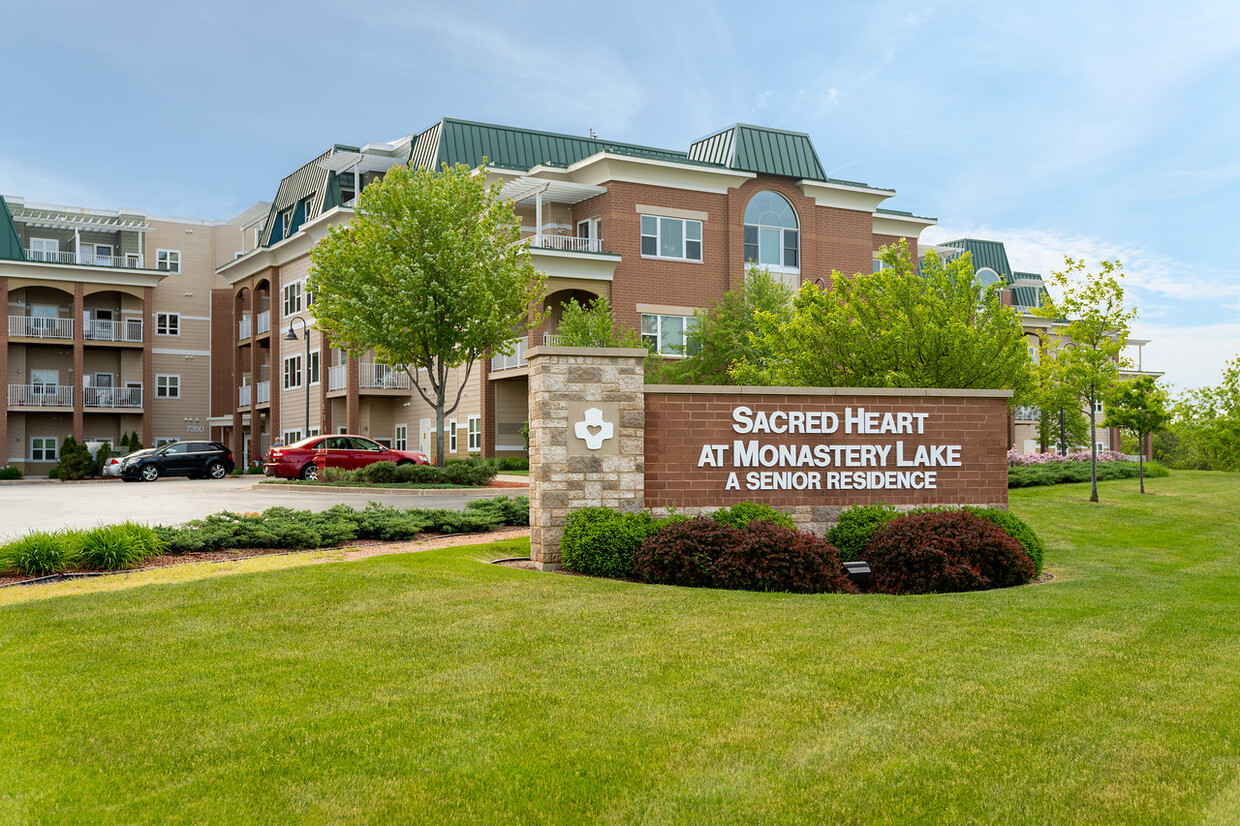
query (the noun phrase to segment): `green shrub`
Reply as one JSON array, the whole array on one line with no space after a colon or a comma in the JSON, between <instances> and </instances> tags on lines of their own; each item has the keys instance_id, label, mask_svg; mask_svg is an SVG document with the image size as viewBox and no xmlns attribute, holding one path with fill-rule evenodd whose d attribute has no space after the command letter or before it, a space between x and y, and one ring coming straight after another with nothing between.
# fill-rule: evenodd
<instances>
[{"instance_id":1,"label":"green shrub","mask_svg":"<svg viewBox=\"0 0 1240 826\"><path fill-rule=\"evenodd\" d=\"M81 480L94 471L94 459L86 446L78 442L71 436L67 436L61 444L59 458L59 474L57 478L64 480Z\"/></svg>"},{"instance_id":2,"label":"green shrub","mask_svg":"<svg viewBox=\"0 0 1240 826\"><path fill-rule=\"evenodd\" d=\"M91 471L91 475L96 476L100 476L109 459L114 455L108 442L103 442L95 454Z\"/></svg>"},{"instance_id":3,"label":"green shrub","mask_svg":"<svg viewBox=\"0 0 1240 826\"><path fill-rule=\"evenodd\" d=\"M441 472L437 467L417 464L405 464L396 466L396 481L405 484L436 484L441 482Z\"/></svg>"},{"instance_id":4,"label":"green shrub","mask_svg":"<svg viewBox=\"0 0 1240 826\"><path fill-rule=\"evenodd\" d=\"M512 497L502 496L492 498L472 500L466 504L466 512L481 512L496 519L499 525L524 526L529 525L529 497L522 496Z\"/></svg>"},{"instance_id":5,"label":"green shrub","mask_svg":"<svg viewBox=\"0 0 1240 826\"><path fill-rule=\"evenodd\" d=\"M361 481L373 484L391 484L397 481L396 475L397 467L394 461L382 461L370 464L359 469L358 474Z\"/></svg>"},{"instance_id":6,"label":"green shrub","mask_svg":"<svg viewBox=\"0 0 1240 826\"><path fill-rule=\"evenodd\" d=\"M768 505L750 502L742 502L730 507L723 508L710 514L711 518L721 523L737 528L745 528L752 522L759 520L765 520L792 530L796 530L795 524L790 516Z\"/></svg>"},{"instance_id":7,"label":"green shrub","mask_svg":"<svg viewBox=\"0 0 1240 826\"><path fill-rule=\"evenodd\" d=\"M529 459L522 457L503 457L489 460L500 472L507 471L512 471L529 470Z\"/></svg>"},{"instance_id":8,"label":"green shrub","mask_svg":"<svg viewBox=\"0 0 1240 826\"><path fill-rule=\"evenodd\" d=\"M1029 525L1008 510L993 508L967 507L966 510L981 518L994 523L1019 543L1034 564L1036 574L1042 573L1045 545Z\"/></svg>"},{"instance_id":9,"label":"green shrub","mask_svg":"<svg viewBox=\"0 0 1240 826\"><path fill-rule=\"evenodd\" d=\"M163 552L164 544L159 534L150 527L131 522L123 524L104 526L82 533L78 540L78 559L82 567L93 570L118 570L135 566Z\"/></svg>"},{"instance_id":10,"label":"green shrub","mask_svg":"<svg viewBox=\"0 0 1240 826\"><path fill-rule=\"evenodd\" d=\"M359 481L357 471L334 467L328 467L324 468L319 475L319 482L338 484L345 483L355 483Z\"/></svg>"},{"instance_id":11,"label":"green shrub","mask_svg":"<svg viewBox=\"0 0 1240 826\"><path fill-rule=\"evenodd\" d=\"M443 483L460 485L477 486L489 485L494 479L497 471L493 465L478 459L470 459L441 469L440 478Z\"/></svg>"},{"instance_id":12,"label":"green shrub","mask_svg":"<svg viewBox=\"0 0 1240 826\"><path fill-rule=\"evenodd\" d=\"M76 547L71 534L65 531L44 532L40 531L31 533L0 546L0 567L27 575L44 576L62 572L73 564L76 558Z\"/></svg>"},{"instance_id":13,"label":"green shrub","mask_svg":"<svg viewBox=\"0 0 1240 826\"><path fill-rule=\"evenodd\" d=\"M22 473L17 467L2 467L0 470L0 480L14 480L22 478Z\"/></svg>"},{"instance_id":14,"label":"green shrub","mask_svg":"<svg viewBox=\"0 0 1240 826\"><path fill-rule=\"evenodd\" d=\"M634 555L645 539L663 524L647 512L621 513L608 508L588 507L571 512L566 520L561 541L562 564L567 570L604 577L623 578L630 576Z\"/></svg>"},{"instance_id":15,"label":"green shrub","mask_svg":"<svg viewBox=\"0 0 1240 826\"><path fill-rule=\"evenodd\" d=\"M394 541L409 539L426 529L426 522L418 517L416 511L403 511L397 508L370 502L364 510L358 513L358 534L360 538Z\"/></svg>"},{"instance_id":16,"label":"green shrub","mask_svg":"<svg viewBox=\"0 0 1240 826\"><path fill-rule=\"evenodd\" d=\"M875 531L894 519L899 515L895 508L887 505L861 505L850 507L842 512L836 525L827 532L826 538L838 551L840 561L854 561L862 558L864 551Z\"/></svg>"},{"instance_id":17,"label":"green shrub","mask_svg":"<svg viewBox=\"0 0 1240 826\"><path fill-rule=\"evenodd\" d=\"M1086 482L1090 481L1090 466L1088 462L1077 462L1073 461L1008 467L1008 488L1016 488ZM1121 479L1136 479L1139 474L1139 465L1133 462L1100 462L1097 466L1097 477L1100 482ZM1168 476L1170 472L1164 465L1153 461L1145 463L1145 477L1156 478Z\"/></svg>"}]
</instances>

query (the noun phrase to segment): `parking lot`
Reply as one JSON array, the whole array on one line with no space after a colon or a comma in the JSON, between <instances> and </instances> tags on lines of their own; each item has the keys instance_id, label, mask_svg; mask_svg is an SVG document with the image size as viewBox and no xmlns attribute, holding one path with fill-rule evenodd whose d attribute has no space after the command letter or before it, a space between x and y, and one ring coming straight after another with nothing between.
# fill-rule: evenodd
<instances>
[{"instance_id":1,"label":"parking lot","mask_svg":"<svg viewBox=\"0 0 1240 826\"><path fill-rule=\"evenodd\" d=\"M241 476L215 480L163 479L153 483L125 483L118 480L71 482L28 481L0 483L0 540L10 539L35 529L86 528L131 520L147 523L173 525L224 510L235 512L256 512L274 506L320 511L339 503L361 509L370 501L406 508L462 508L468 500L498 495L526 495L527 489L471 491L444 491L425 496L385 492L381 489L352 493L298 490L289 486L259 484L260 476Z\"/></svg>"}]
</instances>

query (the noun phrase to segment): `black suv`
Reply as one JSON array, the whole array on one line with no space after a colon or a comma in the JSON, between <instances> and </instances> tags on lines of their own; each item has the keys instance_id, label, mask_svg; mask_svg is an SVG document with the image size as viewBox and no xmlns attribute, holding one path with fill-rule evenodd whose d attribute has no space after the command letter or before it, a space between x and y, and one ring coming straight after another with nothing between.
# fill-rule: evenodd
<instances>
[{"instance_id":1,"label":"black suv","mask_svg":"<svg viewBox=\"0 0 1240 826\"><path fill-rule=\"evenodd\" d=\"M146 455L128 457L122 461L120 476L125 481L155 481L161 476L187 476L191 478L223 479L234 469L233 453L228 448L218 442L196 442L190 441L167 444Z\"/></svg>"}]
</instances>

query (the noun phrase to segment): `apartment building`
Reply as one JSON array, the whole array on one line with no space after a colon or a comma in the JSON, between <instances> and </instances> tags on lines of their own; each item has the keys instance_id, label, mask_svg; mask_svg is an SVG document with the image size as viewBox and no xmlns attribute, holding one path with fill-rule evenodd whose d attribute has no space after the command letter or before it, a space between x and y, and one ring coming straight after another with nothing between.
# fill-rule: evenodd
<instances>
[{"instance_id":1,"label":"apartment building","mask_svg":"<svg viewBox=\"0 0 1240 826\"><path fill-rule=\"evenodd\" d=\"M514 203L535 267L546 274L546 323L515 341L515 352L476 365L445 434L447 455L513 455L525 451L520 429L527 418L527 347L555 343L561 306L570 299L609 298L620 322L639 330L654 352L674 357L696 309L709 307L740 282L747 261L756 261L794 287L808 280L828 287L833 269L848 273L867 270L881 247L906 237L915 255L919 234L935 220L882 207L895 191L828 177L808 134L736 124L677 150L444 118L417 134L391 142L358 147L335 145L281 181L255 247L217 270L231 290L229 325L236 342L226 351L216 344L216 359L232 363L232 382L213 388L220 404L235 403L231 422L217 432L239 453L254 456L278 437L286 441L317 432L358 432L390 445L432 452L434 413L411 388L407 376L365 354L355 357L336 348L313 327L312 298L305 290L310 248L333 224L350 220L354 195L398 162L431 169L461 163L478 168L486 158L488 174Z\"/></svg>"},{"instance_id":2,"label":"apartment building","mask_svg":"<svg viewBox=\"0 0 1240 826\"><path fill-rule=\"evenodd\" d=\"M8 312L0 354L0 375L7 375L6 411L0 422L1 464L15 466L28 475L45 473L58 459L60 445L67 436L90 443L118 443L123 434L136 431L146 445L207 435L210 414L211 358L211 294L217 280L215 269L242 249L239 221L265 217L267 209L252 209L230 222L155 217L136 210L107 210L37 204L10 195L0 198L0 295L6 296Z\"/></svg>"}]
</instances>

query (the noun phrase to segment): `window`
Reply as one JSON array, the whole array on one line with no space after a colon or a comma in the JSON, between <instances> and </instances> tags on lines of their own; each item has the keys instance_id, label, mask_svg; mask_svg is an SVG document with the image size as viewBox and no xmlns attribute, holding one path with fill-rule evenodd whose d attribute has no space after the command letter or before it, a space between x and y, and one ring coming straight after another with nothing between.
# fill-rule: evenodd
<instances>
[{"instance_id":1,"label":"window","mask_svg":"<svg viewBox=\"0 0 1240 826\"><path fill-rule=\"evenodd\" d=\"M175 443L178 439L171 437L156 437L154 447L157 448L161 447L165 445Z\"/></svg>"},{"instance_id":2,"label":"window","mask_svg":"<svg viewBox=\"0 0 1240 826\"><path fill-rule=\"evenodd\" d=\"M58 391L59 370L31 369L29 373L32 388L31 392L35 395L56 395Z\"/></svg>"},{"instance_id":3,"label":"window","mask_svg":"<svg viewBox=\"0 0 1240 826\"><path fill-rule=\"evenodd\" d=\"M30 461L55 461L57 457L58 440L54 437L34 437L30 439Z\"/></svg>"},{"instance_id":4,"label":"window","mask_svg":"<svg viewBox=\"0 0 1240 826\"><path fill-rule=\"evenodd\" d=\"M160 335L179 336L179 313L156 313L156 332Z\"/></svg>"},{"instance_id":5,"label":"window","mask_svg":"<svg viewBox=\"0 0 1240 826\"><path fill-rule=\"evenodd\" d=\"M282 438L284 445L290 445L301 440L302 437L300 429L295 429L293 430L287 430L283 431Z\"/></svg>"},{"instance_id":6,"label":"window","mask_svg":"<svg viewBox=\"0 0 1240 826\"><path fill-rule=\"evenodd\" d=\"M30 238L30 259L34 261L55 262L59 262L59 244L58 239Z\"/></svg>"},{"instance_id":7,"label":"window","mask_svg":"<svg viewBox=\"0 0 1240 826\"><path fill-rule=\"evenodd\" d=\"M302 386L302 355L296 355L283 358L283 385L284 389L298 388Z\"/></svg>"},{"instance_id":8,"label":"window","mask_svg":"<svg viewBox=\"0 0 1240 826\"><path fill-rule=\"evenodd\" d=\"M400 424L395 426L393 445L394 449L399 450L407 450L408 436L408 424Z\"/></svg>"},{"instance_id":9,"label":"window","mask_svg":"<svg viewBox=\"0 0 1240 826\"><path fill-rule=\"evenodd\" d=\"M746 209L744 219L744 253L746 263L752 263L782 271L799 271L799 237L797 216L790 203L782 196L772 191L762 191L753 196Z\"/></svg>"},{"instance_id":10,"label":"window","mask_svg":"<svg viewBox=\"0 0 1240 826\"><path fill-rule=\"evenodd\" d=\"M309 384L313 386L320 384L320 350L310 351L307 371Z\"/></svg>"},{"instance_id":11,"label":"window","mask_svg":"<svg viewBox=\"0 0 1240 826\"><path fill-rule=\"evenodd\" d=\"M282 230L282 237L286 238L290 235L290 231L292 223L293 213L291 208L280 213L280 217Z\"/></svg>"},{"instance_id":12,"label":"window","mask_svg":"<svg viewBox=\"0 0 1240 826\"><path fill-rule=\"evenodd\" d=\"M295 314L301 311L302 307L302 281L297 281L283 286L283 315L287 316Z\"/></svg>"},{"instance_id":13,"label":"window","mask_svg":"<svg viewBox=\"0 0 1240 826\"><path fill-rule=\"evenodd\" d=\"M448 422L449 434L448 432L449 440L448 453L456 453L458 449L458 437L457 420L453 419Z\"/></svg>"},{"instance_id":14,"label":"window","mask_svg":"<svg viewBox=\"0 0 1240 826\"><path fill-rule=\"evenodd\" d=\"M314 197L314 192L299 201L299 210L302 216L302 225L310 220L311 216L312 205Z\"/></svg>"},{"instance_id":15,"label":"window","mask_svg":"<svg viewBox=\"0 0 1240 826\"><path fill-rule=\"evenodd\" d=\"M162 250L157 250L157 269L174 273L178 273L181 271L180 262L180 251L172 250Z\"/></svg>"},{"instance_id":16,"label":"window","mask_svg":"<svg viewBox=\"0 0 1240 826\"><path fill-rule=\"evenodd\" d=\"M481 416L472 416L467 419L468 433L467 449L470 451L481 451Z\"/></svg>"},{"instance_id":17,"label":"window","mask_svg":"<svg viewBox=\"0 0 1240 826\"><path fill-rule=\"evenodd\" d=\"M685 354L687 345L686 333L693 328L695 321L694 317L664 315L642 314L641 331L643 342L654 354L680 356Z\"/></svg>"},{"instance_id":18,"label":"window","mask_svg":"<svg viewBox=\"0 0 1240 826\"><path fill-rule=\"evenodd\" d=\"M702 260L702 221L641 215L641 254L645 257L654 257L698 261Z\"/></svg>"},{"instance_id":19,"label":"window","mask_svg":"<svg viewBox=\"0 0 1240 826\"><path fill-rule=\"evenodd\" d=\"M176 399L180 398L180 375L156 375L156 398Z\"/></svg>"},{"instance_id":20,"label":"window","mask_svg":"<svg viewBox=\"0 0 1240 826\"><path fill-rule=\"evenodd\" d=\"M312 437L320 435L320 428L316 427L311 427L307 429L307 438Z\"/></svg>"}]
</instances>

